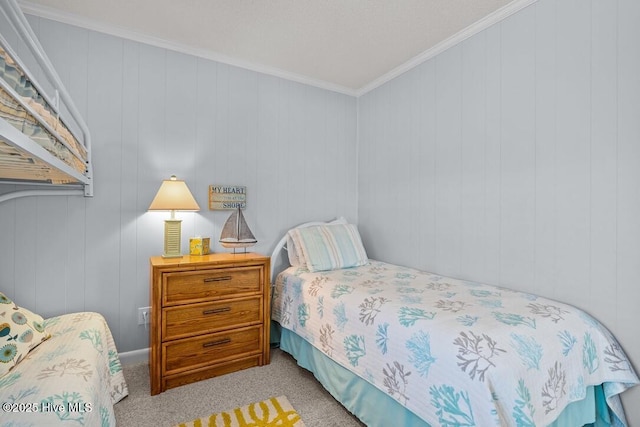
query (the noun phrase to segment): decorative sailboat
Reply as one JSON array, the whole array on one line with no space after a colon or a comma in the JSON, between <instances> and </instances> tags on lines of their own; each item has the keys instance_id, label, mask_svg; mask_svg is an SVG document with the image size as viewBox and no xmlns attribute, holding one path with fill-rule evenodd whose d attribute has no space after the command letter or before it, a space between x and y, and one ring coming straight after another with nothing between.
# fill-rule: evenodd
<instances>
[{"instance_id":1,"label":"decorative sailboat","mask_svg":"<svg viewBox=\"0 0 640 427\"><path fill-rule=\"evenodd\" d=\"M240 208L238 208L236 212L232 213L227 220L223 227L219 241L223 247L235 249L240 248L246 248L255 245L257 241L247 224Z\"/></svg>"}]
</instances>

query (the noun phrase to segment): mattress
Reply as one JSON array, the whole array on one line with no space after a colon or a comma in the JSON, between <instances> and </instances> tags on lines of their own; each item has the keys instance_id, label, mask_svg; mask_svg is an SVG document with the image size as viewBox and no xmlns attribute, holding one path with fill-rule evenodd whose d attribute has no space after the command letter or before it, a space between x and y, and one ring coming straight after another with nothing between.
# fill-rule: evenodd
<instances>
[{"instance_id":1,"label":"mattress","mask_svg":"<svg viewBox=\"0 0 640 427\"><path fill-rule=\"evenodd\" d=\"M613 335L596 320L583 311L569 305L530 294L468 281L459 280L373 260L367 266L313 273L292 266L277 277L273 294L272 317L287 331L294 334L333 363L345 369L430 425L498 425L503 426L550 425L578 404L598 401L606 403L599 413L612 425L627 425L619 394L640 382L629 361ZM586 417L577 421L579 425L593 422L597 412L580 410L576 414ZM603 397L597 401L594 396L599 389Z\"/></svg>"},{"instance_id":2,"label":"mattress","mask_svg":"<svg viewBox=\"0 0 640 427\"><path fill-rule=\"evenodd\" d=\"M81 175L87 174L88 153L85 147L74 135L69 128L25 73L11 57L7 51L0 46L0 118L41 147L54 158L58 159ZM56 170L43 158L5 138L0 138L0 178L24 181L47 182L57 184L76 183L77 179Z\"/></svg>"}]
</instances>

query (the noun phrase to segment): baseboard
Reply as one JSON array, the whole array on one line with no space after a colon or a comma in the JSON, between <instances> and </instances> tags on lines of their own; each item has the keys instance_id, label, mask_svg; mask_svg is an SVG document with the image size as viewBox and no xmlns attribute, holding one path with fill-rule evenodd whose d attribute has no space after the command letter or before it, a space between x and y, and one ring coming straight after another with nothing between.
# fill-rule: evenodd
<instances>
[{"instance_id":1,"label":"baseboard","mask_svg":"<svg viewBox=\"0 0 640 427\"><path fill-rule=\"evenodd\" d=\"M143 362L148 362L149 358L149 354L150 348L144 348L137 350L119 353L119 357L122 365L128 365L135 364Z\"/></svg>"}]
</instances>

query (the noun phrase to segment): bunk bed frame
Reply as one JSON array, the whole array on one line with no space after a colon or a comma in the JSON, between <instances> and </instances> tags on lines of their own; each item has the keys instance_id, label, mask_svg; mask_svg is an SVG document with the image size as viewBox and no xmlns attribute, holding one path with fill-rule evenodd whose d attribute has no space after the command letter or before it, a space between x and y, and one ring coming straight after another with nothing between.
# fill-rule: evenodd
<instances>
[{"instance_id":1,"label":"bunk bed frame","mask_svg":"<svg viewBox=\"0 0 640 427\"><path fill-rule=\"evenodd\" d=\"M21 10L16 0L2 0L0 4L0 10L19 38L26 45L53 89L47 93L8 43L4 36L0 33L0 47L23 81L27 80L28 88L36 90L40 104L35 106L17 92L4 78L4 73L0 77L0 90L6 96L13 98L7 109L14 108L29 118L38 131L48 137L60 152L64 151L63 156L38 142L27 133L20 130L18 120L11 122L0 116L0 184L5 184L2 190L10 190L0 195L0 202L27 196L54 195L68 196L73 195L93 196L93 176L91 158L91 135L86 124ZM59 129L65 129L62 137Z\"/></svg>"}]
</instances>

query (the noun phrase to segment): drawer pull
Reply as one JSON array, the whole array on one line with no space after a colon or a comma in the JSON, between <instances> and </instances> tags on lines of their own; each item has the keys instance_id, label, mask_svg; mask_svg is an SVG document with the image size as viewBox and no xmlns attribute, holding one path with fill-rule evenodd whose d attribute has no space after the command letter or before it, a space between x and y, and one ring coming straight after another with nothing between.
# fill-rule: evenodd
<instances>
[{"instance_id":1,"label":"drawer pull","mask_svg":"<svg viewBox=\"0 0 640 427\"><path fill-rule=\"evenodd\" d=\"M232 279L232 276L222 276L220 277L215 277L205 278L204 281L206 283L212 282L227 281Z\"/></svg>"},{"instance_id":2,"label":"drawer pull","mask_svg":"<svg viewBox=\"0 0 640 427\"><path fill-rule=\"evenodd\" d=\"M220 308L205 310L203 310L202 314L205 315L215 314L220 313L227 312L231 311L231 307L222 307L224 308Z\"/></svg>"},{"instance_id":3,"label":"drawer pull","mask_svg":"<svg viewBox=\"0 0 640 427\"><path fill-rule=\"evenodd\" d=\"M231 339L228 338L220 340L206 343L202 344L204 348L216 346L226 344L231 342Z\"/></svg>"}]
</instances>

